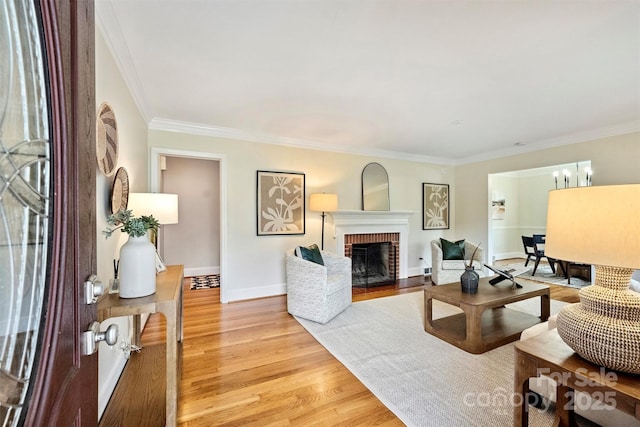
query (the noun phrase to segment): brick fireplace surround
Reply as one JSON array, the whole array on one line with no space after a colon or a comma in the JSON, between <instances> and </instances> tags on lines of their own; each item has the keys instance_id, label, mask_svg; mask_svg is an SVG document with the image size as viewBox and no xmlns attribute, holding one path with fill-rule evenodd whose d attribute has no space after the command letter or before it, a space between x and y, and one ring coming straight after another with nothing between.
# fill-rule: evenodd
<instances>
[{"instance_id":1,"label":"brick fireplace surround","mask_svg":"<svg viewBox=\"0 0 640 427\"><path fill-rule=\"evenodd\" d=\"M400 269L400 233L372 233L370 234L346 234L344 237L344 256L351 258L352 256L352 250L353 244L374 243L383 243L390 242L393 246L395 257L395 271L397 276Z\"/></svg>"},{"instance_id":2,"label":"brick fireplace surround","mask_svg":"<svg viewBox=\"0 0 640 427\"><path fill-rule=\"evenodd\" d=\"M358 243L392 242L396 252L396 273L398 278L408 278L408 245L409 217L414 213L410 211L340 211L331 213L335 227L336 253L350 257L352 245Z\"/></svg>"}]
</instances>

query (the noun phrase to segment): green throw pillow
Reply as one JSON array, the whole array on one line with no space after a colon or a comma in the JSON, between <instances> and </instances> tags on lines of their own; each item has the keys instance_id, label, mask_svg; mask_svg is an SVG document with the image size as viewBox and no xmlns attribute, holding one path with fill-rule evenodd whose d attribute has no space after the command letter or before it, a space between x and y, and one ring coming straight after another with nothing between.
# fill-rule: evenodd
<instances>
[{"instance_id":1,"label":"green throw pillow","mask_svg":"<svg viewBox=\"0 0 640 427\"><path fill-rule=\"evenodd\" d=\"M313 244L307 247L300 246L297 248L296 255L308 261L316 263L320 265L324 265L324 264L320 250L316 244Z\"/></svg>"},{"instance_id":2,"label":"green throw pillow","mask_svg":"<svg viewBox=\"0 0 640 427\"><path fill-rule=\"evenodd\" d=\"M447 240L440 238L443 255L443 260L464 260L465 252L465 239L454 242L451 242Z\"/></svg>"}]
</instances>

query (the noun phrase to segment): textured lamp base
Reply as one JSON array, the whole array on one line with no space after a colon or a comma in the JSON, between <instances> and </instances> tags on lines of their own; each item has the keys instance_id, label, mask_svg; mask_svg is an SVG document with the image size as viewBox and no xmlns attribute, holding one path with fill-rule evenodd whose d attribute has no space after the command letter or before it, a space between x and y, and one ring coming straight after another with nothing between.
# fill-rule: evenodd
<instances>
[{"instance_id":1,"label":"textured lamp base","mask_svg":"<svg viewBox=\"0 0 640 427\"><path fill-rule=\"evenodd\" d=\"M595 284L582 289L579 293L581 302L564 307L557 316L557 329L560 336L576 353L593 363L615 370L636 374L640 374L640 295L628 289L633 270L629 269L605 266L596 266Z\"/></svg>"}]
</instances>

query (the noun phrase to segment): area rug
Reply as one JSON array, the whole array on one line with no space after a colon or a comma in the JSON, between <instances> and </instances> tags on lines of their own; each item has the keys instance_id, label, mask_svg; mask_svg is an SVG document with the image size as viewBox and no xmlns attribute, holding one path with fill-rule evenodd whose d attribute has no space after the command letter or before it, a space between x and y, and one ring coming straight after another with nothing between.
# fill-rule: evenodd
<instances>
[{"instance_id":1,"label":"area rug","mask_svg":"<svg viewBox=\"0 0 640 427\"><path fill-rule=\"evenodd\" d=\"M521 277L538 282L563 286L574 288L581 288L590 285L590 282L575 276L571 276L571 284L567 283L567 279L561 275L557 275L553 273L549 264L545 263L540 263L536 271L535 276L532 276L534 262L529 263L528 267L524 267L525 260L523 259L520 261L500 266L500 268L504 270L513 269L520 271L524 268L528 270L518 275Z\"/></svg>"},{"instance_id":2,"label":"area rug","mask_svg":"<svg viewBox=\"0 0 640 427\"><path fill-rule=\"evenodd\" d=\"M416 292L397 296L382 298L355 303L325 325L297 318L304 328L348 369L407 426L513 426L514 343L509 344L479 355L470 354L427 333L423 330L424 314L423 292ZM549 412L532 409L530 413L530 426L550 426L553 418ZM539 314L539 297L509 305L509 307L533 314ZM458 308L433 300L434 319L459 312ZM565 303L551 300L551 312L556 314Z\"/></svg>"},{"instance_id":3,"label":"area rug","mask_svg":"<svg viewBox=\"0 0 640 427\"><path fill-rule=\"evenodd\" d=\"M220 274L214 274L210 275L197 276L191 277L191 283L190 288L191 290L200 289L204 289L215 288L220 286Z\"/></svg>"}]
</instances>

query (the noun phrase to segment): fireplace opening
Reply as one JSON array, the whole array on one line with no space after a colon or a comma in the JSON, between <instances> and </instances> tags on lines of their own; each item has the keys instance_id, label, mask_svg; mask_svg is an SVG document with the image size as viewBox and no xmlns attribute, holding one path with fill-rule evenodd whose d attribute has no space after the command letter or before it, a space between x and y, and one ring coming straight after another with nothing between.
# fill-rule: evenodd
<instances>
[{"instance_id":1,"label":"fireplace opening","mask_svg":"<svg viewBox=\"0 0 640 427\"><path fill-rule=\"evenodd\" d=\"M375 243L354 243L351 250L352 266L352 280L353 286L367 288L373 286L377 286L394 283L397 279L395 246L390 242L377 242Z\"/></svg>"}]
</instances>

